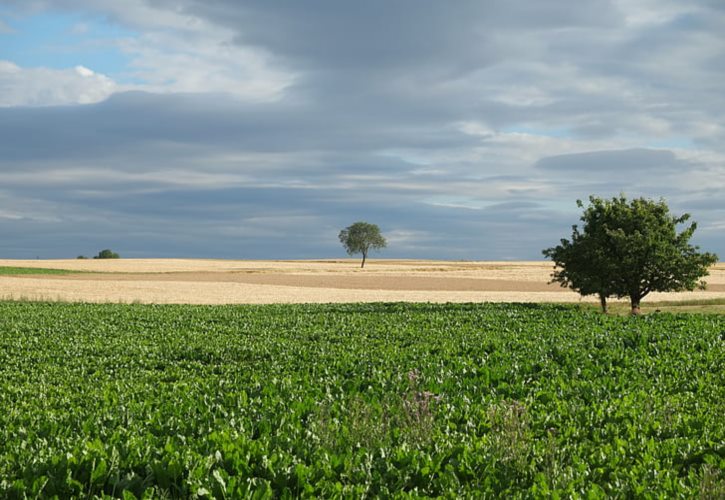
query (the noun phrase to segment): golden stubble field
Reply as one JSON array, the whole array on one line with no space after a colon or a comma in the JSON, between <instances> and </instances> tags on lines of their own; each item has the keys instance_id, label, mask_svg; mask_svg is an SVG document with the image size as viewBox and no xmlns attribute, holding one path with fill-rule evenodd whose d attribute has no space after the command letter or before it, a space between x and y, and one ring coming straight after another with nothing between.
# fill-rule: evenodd
<instances>
[{"instance_id":1,"label":"golden stubble field","mask_svg":"<svg viewBox=\"0 0 725 500\"><path fill-rule=\"evenodd\" d=\"M80 274L0 276L0 297L8 299L55 300L71 301L210 304L323 303L397 301L426 302L595 302L594 298L581 299L579 295L548 282L552 269L552 263L541 261L490 262L406 260L369 260L364 269L359 269L359 260L250 261L184 259L121 259L117 260L0 260L0 266L47 268L84 271ZM725 264L721 263L711 268L707 290L682 293L652 294L646 301L725 298Z\"/></svg>"}]
</instances>

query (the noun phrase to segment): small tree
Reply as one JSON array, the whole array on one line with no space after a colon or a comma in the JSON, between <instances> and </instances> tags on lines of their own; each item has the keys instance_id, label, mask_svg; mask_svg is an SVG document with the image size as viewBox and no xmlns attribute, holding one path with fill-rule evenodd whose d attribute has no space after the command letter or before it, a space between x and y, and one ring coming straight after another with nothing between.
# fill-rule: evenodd
<instances>
[{"instance_id":1,"label":"small tree","mask_svg":"<svg viewBox=\"0 0 725 500\"><path fill-rule=\"evenodd\" d=\"M698 247L688 244L697 226L694 222L678 234L677 226L689 220L690 215L672 216L666 202L640 198L629 201L623 196L606 200L592 196L581 218L583 225L581 231L574 225L571 242L563 238L560 245L542 251L556 263L552 280L577 291L583 295L598 294L603 309L606 313L606 297L613 296L630 298L632 314L640 314L640 301L651 292L683 291L705 286L700 279L708 274L708 267L717 262L717 256L710 253L698 253ZM583 207L582 201L577 201L578 207Z\"/></svg>"},{"instance_id":2,"label":"small tree","mask_svg":"<svg viewBox=\"0 0 725 500\"><path fill-rule=\"evenodd\" d=\"M98 255L93 257L95 258L93 259L116 259L120 258L119 254L112 251L113 250L107 249L103 249L105 250L100 251Z\"/></svg>"},{"instance_id":3,"label":"small tree","mask_svg":"<svg viewBox=\"0 0 725 500\"><path fill-rule=\"evenodd\" d=\"M370 249L378 249L385 248L387 244L385 238L381 235L379 226L365 222L357 222L339 232L339 239L349 255L360 253L362 254L362 259L361 268L363 268Z\"/></svg>"}]
</instances>

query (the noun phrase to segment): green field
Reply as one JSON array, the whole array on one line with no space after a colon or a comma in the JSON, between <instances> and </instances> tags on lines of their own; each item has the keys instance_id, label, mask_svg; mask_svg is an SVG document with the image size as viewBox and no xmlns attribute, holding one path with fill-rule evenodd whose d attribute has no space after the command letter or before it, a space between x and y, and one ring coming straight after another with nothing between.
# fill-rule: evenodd
<instances>
[{"instance_id":1,"label":"green field","mask_svg":"<svg viewBox=\"0 0 725 500\"><path fill-rule=\"evenodd\" d=\"M0 275L11 275L9 276L17 275L62 275L82 273L84 271L77 271L61 269L41 268L18 267L6 266L0 266Z\"/></svg>"},{"instance_id":2,"label":"green field","mask_svg":"<svg viewBox=\"0 0 725 500\"><path fill-rule=\"evenodd\" d=\"M443 496L452 498L489 496L520 497L583 496L723 498L725 484L725 316L656 314L640 317L618 317L557 305L460 305L390 304L267 306L159 306L0 302L0 498L47 496L73 497L276 497Z\"/></svg>"}]
</instances>

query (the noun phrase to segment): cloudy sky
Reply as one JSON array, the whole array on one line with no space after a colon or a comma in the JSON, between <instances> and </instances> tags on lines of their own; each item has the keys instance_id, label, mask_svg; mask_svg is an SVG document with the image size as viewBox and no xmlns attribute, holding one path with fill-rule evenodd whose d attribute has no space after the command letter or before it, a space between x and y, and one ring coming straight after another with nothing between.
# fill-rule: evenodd
<instances>
[{"instance_id":1,"label":"cloudy sky","mask_svg":"<svg viewBox=\"0 0 725 500\"><path fill-rule=\"evenodd\" d=\"M619 195L665 198L675 213L689 212L699 224L695 243L725 256L725 2L665 0L371 0L352 2L333 0L0 0L0 258L65 258L111 248L125 257L311 258L345 256L336 234L357 219L378 223L390 244L380 257L466 259L540 259L542 249L557 243L578 219L577 198Z\"/></svg>"}]
</instances>

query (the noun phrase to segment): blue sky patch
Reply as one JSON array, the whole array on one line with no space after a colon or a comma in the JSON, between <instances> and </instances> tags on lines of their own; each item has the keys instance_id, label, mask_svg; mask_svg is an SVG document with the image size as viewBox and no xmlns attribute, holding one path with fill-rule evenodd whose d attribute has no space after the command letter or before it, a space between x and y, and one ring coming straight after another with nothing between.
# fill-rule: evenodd
<instances>
[{"instance_id":1,"label":"blue sky patch","mask_svg":"<svg viewBox=\"0 0 725 500\"><path fill-rule=\"evenodd\" d=\"M120 39L134 37L134 33L109 22L103 18L73 13L46 12L22 17L14 17L0 11L0 19L13 30L9 33L0 33L1 52L0 59L8 60L22 67L45 67L57 69L71 68L80 65L111 77L117 81L126 81L125 76L130 57L122 52L117 44Z\"/></svg>"}]
</instances>

